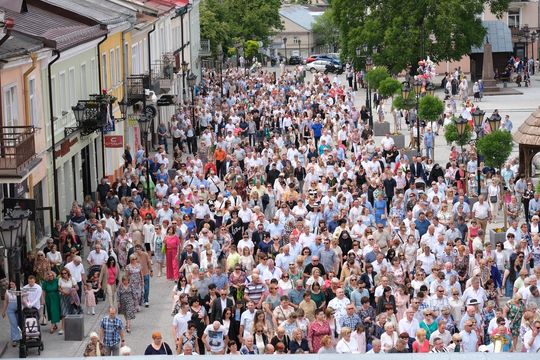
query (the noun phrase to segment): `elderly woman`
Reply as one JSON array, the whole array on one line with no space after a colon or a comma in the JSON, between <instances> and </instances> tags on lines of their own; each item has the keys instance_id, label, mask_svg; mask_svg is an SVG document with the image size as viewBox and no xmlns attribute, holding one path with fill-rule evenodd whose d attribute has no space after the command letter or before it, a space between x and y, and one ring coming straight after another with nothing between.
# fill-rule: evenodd
<instances>
[{"instance_id":1,"label":"elderly woman","mask_svg":"<svg viewBox=\"0 0 540 360\"><path fill-rule=\"evenodd\" d=\"M336 353L359 353L358 343L355 338L351 337L352 331L349 327L343 327L341 330L341 338L336 345Z\"/></svg>"},{"instance_id":2,"label":"elderly woman","mask_svg":"<svg viewBox=\"0 0 540 360\"><path fill-rule=\"evenodd\" d=\"M119 285L117 290L118 306L118 314L124 315L126 322L126 332L131 333L131 320L135 318L136 306L134 299L133 292L131 287L129 283L129 279L127 275L124 275Z\"/></svg>"},{"instance_id":3,"label":"elderly woman","mask_svg":"<svg viewBox=\"0 0 540 360\"><path fill-rule=\"evenodd\" d=\"M99 357L104 356L104 351L103 344L100 342L98 334L95 332L91 332L89 335L90 340L85 349L83 355L85 357Z\"/></svg>"},{"instance_id":4,"label":"elderly woman","mask_svg":"<svg viewBox=\"0 0 540 360\"><path fill-rule=\"evenodd\" d=\"M173 355L173 353L169 345L165 342L163 342L161 333L156 331L152 333L152 343L148 345L145 351L145 355Z\"/></svg>"},{"instance_id":5,"label":"elderly woman","mask_svg":"<svg viewBox=\"0 0 540 360\"><path fill-rule=\"evenodd\" d=\"M143 287L144 281L142 273L142 267L138 260L137 255L133 254L129 257L130 263L126 266L125 271L125 276L127 276L129 280L129 284L132 294L137 313L140 309L140 306L142 302Z\"/></svg>"},{"instance_id":6,"label":"elderly woman","mask_svg":"<svg viewBox=\"0 0 540 360\"><path fill-rule=\"evenodd\" d=\"M45 256L44 252L42 251L38 251L35 259L34 264L33 270L39 282L40 282L46 279L48 274L51 270L50 262L49 261Z\"/></svg>"},{"instance_id":7,"label":"elderly woman","mask_svg":"<svg viewBox=\"0 0 540 360\"><path fill-rule=\"evenodd\" d=\"M62 335L64 332L64 320L67 315L73 314L80 305L80 300L78 296L77 291L78 287L76 282L71 275L70 271L66 268L61 270L60 277L58 281L58 286L61 297L61 328L57 334Z\"/></svg>"},{"instance_id":8,"label":"elderly woman","mask_svg":"<svg viewBox=\"0 0 540 360\"><path fill-rule=\"evenodd\" d=\"M398 339L398 335L396 330L395 332L395 327L393 323L389 322L387 322L384 326L384 331L381 335L380 339L382 344L383 349L389 350L395 346Z\"/></svg>"}]
</instances>

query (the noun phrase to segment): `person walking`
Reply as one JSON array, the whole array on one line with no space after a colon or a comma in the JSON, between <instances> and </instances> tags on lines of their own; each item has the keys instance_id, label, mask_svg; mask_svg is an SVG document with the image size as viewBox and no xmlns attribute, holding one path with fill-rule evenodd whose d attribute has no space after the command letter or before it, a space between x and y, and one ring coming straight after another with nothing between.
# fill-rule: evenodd
<instances>
[{"instance_id":1,"label":"person walking","mask_svg":"<svg viewBox=\"0 0 540 360\"><path fill-rule=\"evenodd\" d=\"M111 356L118 356L120 347L125 345L125 340L124 325L122 321L117 317L117 311L115 307L109 307L108 315L103 318L100 323L100 336L101 342L104 346L105 354Z\"/></svg>"}]
</instances>

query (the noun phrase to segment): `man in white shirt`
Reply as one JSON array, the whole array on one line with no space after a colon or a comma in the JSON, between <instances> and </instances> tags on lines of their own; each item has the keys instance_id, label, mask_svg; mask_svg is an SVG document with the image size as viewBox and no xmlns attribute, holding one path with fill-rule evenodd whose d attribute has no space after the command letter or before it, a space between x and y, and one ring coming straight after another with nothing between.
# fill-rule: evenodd
<instances>
[{"instance_id":1,"label":"man in white shirt","mask_svg":"<svg viewBox=\"0 0 540 360\"><path fill-rule=\"evenodd\" d=\"M81 300L82 298L82 287L86 280L84 267L82 264L82 260L80 256L75 256L72 261L66 264L65 266L70 272L73 279L77 282L78 288L77 292Z\"/></svg>"},{"instance_id":2,"label":"man in white shirt","mask_svg":"<svg viewBox=\"0 0 540 360\"><path fill-rule=\"evenodd\" d=\"M92 250L89 254L87 258L87 260L90 266L101 266L107 262L108 256L106 252L101 249L101 244L97 243L94 250Z\"/></svg>"},{"instance_id":3,"label":"man in white shirt","mask_svg":"<svg viewBox=\"0 0 540 360\"><path fill-rule=\"evenodd\" d=\"M173 338L175 339L177 347L178 348L183 335L188 329L188 321L191 321L192 314L189 310L189 303L182 303L179 311L173 318L172 324L172 328Z\"/></svg>"},{"instance_id":4,"label":"man in white shirt","mask_svg":"<svg viewBox=\"0 0 540 360\"><path fill-rule=\"evenodd\" d=\"M98 243L99 243L106 253L107 253L111 246L111 237L109 233L104 229L102 224L101 222L96 224L96 230L92 235L92 242L96 247Z\"/></svg>"},{"instance_id":5,"label":"man in white shirt","mask_svg":"<svg viewBox=\"0 0 540 360\"><path fill-rule=\"evenodd\" d=\"M338 321L340 321L342 317L346 315L346 308L349 303L350 305L350 299L346 297L345 296L344 291L341 287L336 290L336 297L333 299L328 303L328 307L330 307L335 310L335 316Z\"/></svg>"},{"instance_id":6,"label":"man in white shirt","mask_svg":"<svg viewBox=\"0 0 540 360\"><path fill-rule=\"evenodd\" d=\"M163 202L163 206L157 213L157 218L160 224L162 225L164 220L168 220L170 224L171 223L173 212L170 208L168 202Z\"/></svg>"},{"instance_id":7,"label":"man in white shirt","mask_svg":"<svg viewBox=\"0 0 540 360\"><path fill-rule=\"evenodd\" d=\"M412 308L408 308L405 313L405 317L400 320L398 326L399 324L399 333L403 333L404 332L408 334L410 338L415 338L416 336L416 331L420 328L419 323L419 322L414 316L416 311Z\"/></svg>"},{"instance_id":8,"label":"man in white shirt","mask_svg":"<svg viewBox=\"0 0 540 360\"><path fill-rule=\"evenodd\" d=\"M491 212L490 205L484 201L484 195L478 195L478 201L473 205L472 210L472 215L477 221L481 227L483 231L486 231L487 222L491 220Z\"/></svg>"},{"instance_id":9,"label":"man in white shirt","mask_svg":"<svg viewBox=\"0 0 540 360\"><path fill-rule=\"evenodd\" d=\"M23 304L24 308L35 308L39 311L41 307L42 290L41 286L36 283L36 279L34 275L30 275L28 278L28 284L22 288L23 298Z\"/></svg>"}]
</instances>

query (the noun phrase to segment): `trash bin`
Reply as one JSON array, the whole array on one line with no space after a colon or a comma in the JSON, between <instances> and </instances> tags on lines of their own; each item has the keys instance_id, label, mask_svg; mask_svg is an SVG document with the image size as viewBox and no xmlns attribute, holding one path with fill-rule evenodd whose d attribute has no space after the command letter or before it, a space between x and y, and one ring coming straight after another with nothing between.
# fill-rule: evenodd
<instances>
[{"instance_id":1,"label":"trash bin","mask_svg":"<svg viewBox=\"0 0 540 360\"><path fill-rule=\"evenodd\" d=\"M65 341L82 341L84 337L84 319L83 314L76 314L74 315L68 315L65 317L64 330Z\"/></svg>"}]
</instances>

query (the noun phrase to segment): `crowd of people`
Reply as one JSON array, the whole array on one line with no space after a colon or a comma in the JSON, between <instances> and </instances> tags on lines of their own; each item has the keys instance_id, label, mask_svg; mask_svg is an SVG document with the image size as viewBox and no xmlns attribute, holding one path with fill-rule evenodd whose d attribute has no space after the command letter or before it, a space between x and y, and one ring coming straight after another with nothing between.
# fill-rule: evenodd
<instances>
[{"instance_id":1,"label":"crowd of people","mask_svg":"<svg viewBox=\"0 0 540 360\"><path fill-rule=\"evenodd\" d=\"M427 155L408 157L388 135L376 142L368 123L369 109L355 105L355 91L337 76L317 74L308 82L301 65L276 74L262 70L227 69L222 76L213 70L206 71L197 92L194 119L189 108L181 108L169 124L160 124L158 152L146 155L142 146L134 154L126 147L124 176L99 183L95 202L88 196L82 204L74 204L68 224L59 223L45 250L28 259L25 272L30 286L41 286L51 332L63 330L62 318L69 313L85 311L93 315L96 300L105 299L110 309L86 348L85 355L117 354L124 345L136 313L149 306L151 278L155 275L174 282L171 337L175 344L168 345L156 331L145 354L244 354L522 351L537 352L540 347L540 295L537 282L540 277L540 198L529 179L520 178L515 164L508 164L500 174L492 169L482 172L482 194L471 194L470 174L476 174L475 162L434 164L428 143L423 143ZM487 235L487 223L498 222L505 211L510 220L505 242L492 243ZM40 300L27 298L26 305L40 307ZM80 253L86 244L90 251L85 257ZM83 259L89 264L85 273Z\"/></svg>"}]
</instances>

